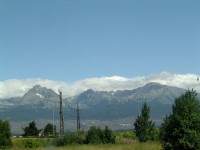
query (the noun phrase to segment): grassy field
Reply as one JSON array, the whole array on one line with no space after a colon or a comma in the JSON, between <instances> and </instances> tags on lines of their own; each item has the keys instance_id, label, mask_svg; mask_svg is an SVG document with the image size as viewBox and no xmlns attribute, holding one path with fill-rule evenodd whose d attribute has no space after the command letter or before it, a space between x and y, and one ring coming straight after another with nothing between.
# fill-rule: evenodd
<instances>
[{"instance_id":1,"label":"grassy field","mask_svg":"<svg viewBox=\"0 0 200 150\"><path fill-rule=\"evenodd\" d=\"M141 143L135 142L119 144L118 142L118 144L92 145L73 145L61 147L55 147L50 144L52 142L51 139L35 139L37 145L37 141L40 142L40 146L37 148L25 148L25 144L27 144L29 139L25 139L21 138L20 139L16 138L17 139L12 139L13 147L9 149L12 150L32 150L30 149L37 150L161 150L161 146L160 143L156 142Z\"/></svg>"},{"instance_id":2,"label":"grassy field","mask_svg":"<svg viewBox=\"0 0 200 150\"><path fill-rule=\"evenodd\" d=\"M72 146L66 147L56 148L56 150L66 150L64 149L71 150L161 150L161 148L160 144L156 143L150 143L142 144L137 143L133 144L123 144L107 145L88 145L76 146Z\"/></svg>"},{"instance_id":3,"label":"grassy field","mask_svg":"<svg viewBox=\"0 0 200 150\"><path fill-rule=\"evenodd\" d=\"M35 138L31 137L27 138L12 138L12 148L9 149L12 150L161 150L161 145L159 142L155 142L139 143L136 138L136 137L133 132L129 131L124 131L126 132L115 132L115 138L116 144L100 144L96 145L88 144L83 144L86 137L86 136L85 132L76 133L70 134L72 135L65 136L64 141L61 137L61 139L57 138L56 139L52 138ZM64 144L60 144L67 141L69 142L69 139L76 141L79 141L79 142L75 144L73 143L67 145L66 143ZM57 147L54 145L61 145L61 146L62 147ZM82 142L80 146L80 138ZM62 145L65 145L66 146L62 146Z\"/></svg>"}]
</instances>

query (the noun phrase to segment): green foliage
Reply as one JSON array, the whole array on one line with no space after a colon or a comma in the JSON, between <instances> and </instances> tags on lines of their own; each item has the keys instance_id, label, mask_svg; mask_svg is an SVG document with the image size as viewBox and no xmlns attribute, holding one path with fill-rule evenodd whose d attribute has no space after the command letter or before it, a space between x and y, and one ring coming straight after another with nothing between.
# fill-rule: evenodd
<instances>
[{"instance_id":1,"label":"green foliage","mask_svg":"<svg viewBox=\"0 0 200 150\"><path fill-rule=\"evenodd\" d=\"M148 120L150 119L150 107L147 106L146 101L143 106L141 111L141 115L139 115L136 119L135 123L134 124L135 129L134 131L137 137L140 142L146 142L150 140L154 140L154 135L155 125L152 121Z\"/></svg>"},{"instance_id":2,"label":"green foliage","mask_svg":"<svg viewBox=\"0 0 200 150\"><path fill-rule=\"evenodd\" d=\"M8 121L4 121L0 120L0 149L2 149L10 147L12 144L10 136L11 137L10 125Z\"/></svg>"},{"instance_id":3,"label":"green foliage","mask_svg":"<svg viewBox=\"0 0 200 150\"><path fill-rule=\"evenodd\" d=\"M103 143L102 134L103 136L103 134L100 128L95 128L97 127L94 126L90 127L90 128L87 133L86 138L86 143L89 144L89 143L92 144L98 144Z\"/></svg>"},{"instance_id":4,"label":"green foliage","mask_svg":"<svg viewBox=\"0 0 200 150\"><path fill-rule=\"evenodd\" d=\"M111 143L115 143L115 138L113 132L112 134L112 130L108 129L107 125L104 130L100 130L102 129L98 127L97 129L95 126L92 126L88 131L86 137L86 143L89 144L102 144Z\"/></svg>"},{"instance_id":5,"label":"green foliage","mask_svg":"<svg viewBox=\"0 0 200 150\"><path fill-rule=\"evenodd\" d=\"M136 137L135 133L128 131L122 133L123 138L134 139L136 139Z\"/></svg>"},{"instance_id":6,"label":"green foliage","mask_svg":"<svg viewBox=\"0 0 200 150\"><path fill-rule=\"evenodd\" d=\"M54 145L58 147L63 146L67 145L66 144L65 139L64 137L59 137L55 138L55 139L53 143Z\"/></svg>"},{"instance_id":7,"label":"green foliage","mask_svg":"<svg viewBox=\"0 0 200 150\"><path fill-rule=\"evenodd\" d=\"M115 143L115 136L114 138L112 130L109 129L107 125L103 131L104 137L103 135L104 139L104 143Z\"/></svg>"},{"instance_id":8,"label":"green foliage","mask_svg":"<svg viewBox=\"0 0 200 150\"><path fill-rule=\"evenodd\" d=\"M53 124L48 123L45 127L43 133L44 136L47 137L54 136L56 133L56 126L51 125Z\"/></svg>"},{"instance_id":9,"label":"green foliage","mask_svg":"<svg viewBox=\"0 0 200 150\"><path fill-rule=\"evenodd\" d=\"M84 144L85 142L85 133L83 132L77 132L79 133L68 134L62 137L59 137L54 140L54 145L57 146L73 145L80 144Z\"/></svg>"},{"instance_id":10,"label":"green foliage","mask_svg":"<svg viewBox=\"0 0 200 150\"><path fill-rule=\"evenodd\" d=\"M52 142L53 139L51 138L45 139L47 138L12 138L12 141L13 145L11 149L8 150L32 150L30 149L37 150L161 150L161 144L157 142L138 143L133 141L132 143L114 144L100 144L96 145L92 144L82 145L68 145L61 147L55 147L49 143L48 142L48 141ZM25 148L25 144L27 140L31 140L30 139L37 142L41 146L37 147L29 148ZM44 145L41 144L44 143ZM45 144L46 143L48 144Z\"/></svg>"},{"instance_id":11,"label":"green foliage","mask_svg":"<svg viewBox=\"0 0 200 150\"><path fill-rule=\"evenodd\" d=\"M13 147L17 149L32 148L38 148L50 146L53 144L53 139L49 138L12 138Z\"/></svg>"},{"instance_id":12,"label":"green foliage","mask_svg":"<svg viewBox=\"0 0 200 150\"><path fill-rule=\"evenodd\" d=\"M155 130L153 132L153 139L152 137L153 141L160 141L160 136L159 138L160 134L160 129L159 128L155 128Z\"/></svg>"},{"instance_id":13,"label":"green foliage","mask_svg":"<svg viewBox=\"0 0 200 150\"><path fill-rule=\"evenodd\" d=\"M126 139L131 140L135 140L136 138L136 136L134 132L132 131L127 131L123 132L117 132L115 133L115 137L116 141L117 141L128 140Z\"/></svg>"},{"instance_id":14,"label":"green foliage","mask_svg":"<svg viewBox=\"0 0 200 150\"><path fill-rule=\"evenodd\" d=\"M27 148L36 148L40 146L40 143L38 141L34 140L28 139L25 143L24 147Z\"/></svg>"},{"instance_id":15,"label":"green foliage","mask_svg":"<svg viewBox=\"0 0 200 150\"><path fill-rule=\"evenodd\" d=\"M30 125L24 128L22 128L24 131L23 137L24 135L25 137L28 136L38 136L41 131L42 130L38 130L36 126L36 123L33 121L28 124Z\"/></svg>"},{"instance_id":16,"label":"green foliage","mask_svg":"<svg viewBox=\"0 0 200 150\"><path fill-rule=\"evenodd\" d=\"M172 107L172 114L164 119L164 122L161 127L160 136L162 143L163 149L168 150L176 150L174 149L189 150L187 149L193 150L200 149L200 106L199 101L197 97L197 93L194 91L189 91L189 89L186 93L175 99L175 102Z\"/></svg>"}]
</instances>

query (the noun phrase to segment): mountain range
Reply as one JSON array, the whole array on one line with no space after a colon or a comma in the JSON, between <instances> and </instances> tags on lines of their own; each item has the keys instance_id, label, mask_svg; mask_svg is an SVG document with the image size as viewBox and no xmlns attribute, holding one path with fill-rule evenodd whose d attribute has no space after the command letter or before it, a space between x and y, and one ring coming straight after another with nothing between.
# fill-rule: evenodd
<instances>
[{"instance_id":1,"label":"mountain range","mask_svg":"<svg viewBox=\"0 0 200 150\"><path fill-rule=\"evenodd\" d=\"M82 122L82 128L86 129L97 121L99 126L106 123L113 127L115 129L132 128L132 124L135 118L139 113L143 103L146 102L150 107L152 120L156 122L157 125L159 125L164 117L171 112L171 108L172 104L176 98L186 91L185 89L164 85L158 84L160 83L151 82L141 87L135 89L129 90L107 91L96 91L89 89L73 97L63 98L63 102L64 116L66 122L75 122L76 118L76 112L77 102L79 105L80 111L80 115ZM42 120L43 123L52 120L52 114L55 121L59 120L59 95L51 89L48 89L39 85L36 85L21 97L17 97L6 99L0 99L0 118L9 120L15 123L23 122L27 122L31 120ZM71 129L68 124L68 130L75 128L73 123ZM127 122L124 120L128 120Z\"/></svg>"}]
</instances>

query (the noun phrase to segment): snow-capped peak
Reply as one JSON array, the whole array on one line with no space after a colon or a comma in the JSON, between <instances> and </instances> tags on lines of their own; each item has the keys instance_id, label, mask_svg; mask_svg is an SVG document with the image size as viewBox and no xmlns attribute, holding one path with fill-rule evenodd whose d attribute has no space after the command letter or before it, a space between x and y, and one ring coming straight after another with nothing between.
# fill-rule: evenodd
<instances>
[{"instance_id":1,"label":"snow-capped peak","mask_svg":"<svg viewBox=\"0 0 200 150\"><path fill-rule=\"evenodd\" d=\"M44 96L38 93L35 94L35 95L41 98L44 98Z\"/></svg>"}]
</instances>

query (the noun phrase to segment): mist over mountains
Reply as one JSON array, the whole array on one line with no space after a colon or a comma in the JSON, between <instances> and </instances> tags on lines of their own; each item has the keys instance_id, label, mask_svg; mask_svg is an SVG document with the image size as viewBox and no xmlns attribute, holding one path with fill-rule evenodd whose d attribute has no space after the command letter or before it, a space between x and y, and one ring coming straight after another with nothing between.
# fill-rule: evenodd
<instances>
[{"instance_id":1,"label":"mist over mountains","mask_svg":"<svg viewBox=\"0 0 200 150\"><path fill-rule=\"evenodd\" d=\"M75 96L71 97L63 98L63 101L65 106L64 107L75 105L77 102L81 105L93 106L101 103L105 103L105 102L109 104L114 103L120 103L122 104L132 102L148 102L146 103L152 102L156 103L155 102L163 104L170 104L173 102L174 98L178 97L180 94L185 92L185 89L175 87L171 86L163 85L159 83L153 82L151 82L145 85L145 86L130 90L105 91L95 91L92 89L88 89L85 91ZM0 99L2 109L4 106L7 107L29 106L36 107L40 107L46 109L51 109L53 105L57 105L56 104L54 104L59 102L59 98L58 94L51 89L48 89L39 85L36 85L32 88L26 93L21 97L15 97L7 99Z\"/></svg>"},{"instance_id":2,"label":"mist over mountains","mask_svg":"<svg viewBox=\"0 0 200 150\"><path fill-rule=\"evenodd\" d=\"M164 117L171 112L171 107L173 102L175 98L179 96L187 90L179 88L172 86L163 85L155 82L151 82L139 88L130 90L102 91L96 91L92 89L89 89L77 95L71 97L63 98L64 118L65 118L67 130L72 130L75 128L75 124L68 125L72 122L75 122L76 118L76 106L78 102L80 109L80 114L82 125L82 129L86 129L90 126L94 124L98 126L108 124L114 129L123 129L132 128L132 123L134 122L134 118L138 115L142 105L145 101L151 108L151 118L159 125ZM6 99L0 99L0 118L10 120L15 123L18 122L27 122L31 120L40 120L42 125L47 122L52 120L52 115L54 115L55 120L59 120L59 98L58 94L51 89L46 88L39 85L36 85L21 97L17 97Z\"/></svg>"},{"instance_id":3,"label":"mist over mountains","mask_svg":"<svg viewBox=\"0 0 200 150\"><path fill-rule=\"evenodd\" d=\"M51 89L57 93L58 89L62 89L64 98L75 96L87 90L88 89L92 89L95 91L105 91L130 90L135 89L143 86L151 82L156 82L165 85L172 86L185 89L192 88L200 92L200 82L197 81L197 77L200 75L192 74L178 74L167 72L162 72L160 73L144 76L128 77L130 78L119 76L104 77L94 78L88 78L75 81L65 82L67 81L60 81L38 78L18 79L13 79L2 81L0 81L0 99L6 99L16 97L21 97L33 87L33 86L38 85Z\"/></svg>"}]
</instances>

